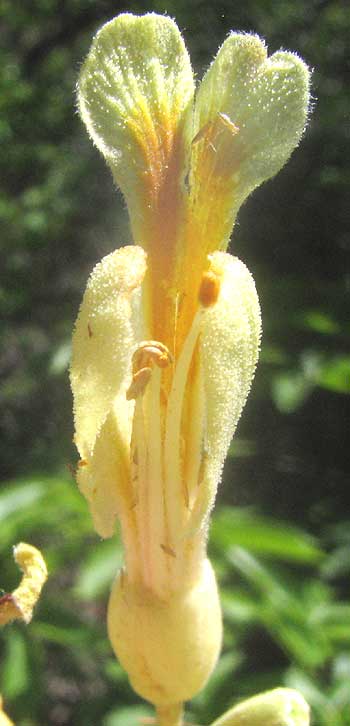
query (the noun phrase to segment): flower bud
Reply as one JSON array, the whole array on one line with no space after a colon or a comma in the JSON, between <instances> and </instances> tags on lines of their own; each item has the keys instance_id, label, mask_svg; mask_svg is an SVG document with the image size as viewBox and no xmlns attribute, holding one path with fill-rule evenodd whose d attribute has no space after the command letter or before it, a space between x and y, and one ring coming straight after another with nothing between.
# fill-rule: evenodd
<instances>
[{"instance_id":1,"label":"flower bud","mask_svg":"<svg viewBox=\"0 0 350 726\"><path fill-rule=\"evenodd\" d=\"M235 706L224 714L211 725L213 726L309 726L310 720L310 714L308 705L300 693L292 689L284 688L279 688L266 692L253 697Z\"/></svg>"}]
</instances>

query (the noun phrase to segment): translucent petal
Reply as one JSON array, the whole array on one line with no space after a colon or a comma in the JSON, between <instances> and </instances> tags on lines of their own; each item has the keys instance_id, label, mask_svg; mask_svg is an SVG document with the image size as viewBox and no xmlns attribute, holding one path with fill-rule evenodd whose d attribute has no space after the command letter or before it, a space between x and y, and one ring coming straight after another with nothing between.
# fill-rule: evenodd
<instances>
[{"instance_id":1,"label":"translucent petal","mask_svg":"<svg viewBox=\"0 0 350 726\"><path fill-rule=\"evenodd\" d=\"M74 399L75 429L75 441L83 461L90 456L94 447L96 437L117 396L122 399L130 383L131 369L131 359L136 340L142 338L141 287L146 268L146 255L140 247L129 246L118 250L105 257L94 269L90 276L76 324L73 340L73 355L70 375ZM122 432L130 430L133 406L132 402L124 402L119 408L120 427Z\"/></svg>"},{"instance_id":2,"label":"translucent petal","mask_svg":"<svg viewBox=\"0 0 350 726\"><path fill-rule=\"evenodd\" d=\"M277 52L268 59L264 43L257 36L232 33L223 44L200 85L195 108L195 139L190 180L194 211L207 225L206 232L214 250L221 242L221 247L227 244L237 210L249 193L260 184L278 172L299 142L306 123L309 103L309 69L297 55L287 52Z\"/></svg>"}]
</instances>

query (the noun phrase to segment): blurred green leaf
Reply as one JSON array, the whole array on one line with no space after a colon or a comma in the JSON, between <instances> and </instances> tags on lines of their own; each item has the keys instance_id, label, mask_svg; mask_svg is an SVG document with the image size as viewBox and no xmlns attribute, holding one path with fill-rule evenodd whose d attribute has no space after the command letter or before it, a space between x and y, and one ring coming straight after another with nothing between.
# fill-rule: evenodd
<instances>
[{"instance_id":1,"label":"blurred green leaf","mask_svg":"<svg viewBox=\"0 0 350 726\"><path fill-rule=\"evenodd\" d=\"M142 720L153 717L154 713L151 708L141 705L137 706L133 706L114 709L103 719L102 726L137 726L142 723Z\"/></svg>"},{"instance_id":2,"label":"blurred green leaf","mask_svg":"<svg viewBox=\"0 0 350 726\"><path fill-rule=\"evenodd\" d=\"M323 366L322 366L318 380L318 384L322 387L335 392L350 394L350 356L338 356L324 362Z\"/></svg>"},{"instance_id":3,"label":"blurred green leaf","mask_svg":"<svg viewBox=\"0 0 350 726\"><path fill-rule=\"evenodd\" d=\"M312 383L305 378L303 372L299 371L290 371L275 375L272 384L272 397L278 410L283 413L292 413L302 405L310 393L313 387Z\"/></svg>"},{"instance_id":4,"label":"blurred green leaf","mask_svg":"<svg viewBox=\"0 0 350 726\"><path fill-rule=\"evenodd\" d=\"M55 644L72 649L76 648L89 647L89 634L84 624L79 626L67 627L41 621L35 621L32 626L32 630L36 637Z\"/></svg>"},{"instance_id":5,"label":"blurred green leaf","mask_svg":"<svg viewBox=\"0 0 350 726\"><path fill-rule=\"evenodd\" d=\"M228 555L231 563L254 588L260 597L259 608L259 616L260 620L280 645L288 652L292 654L294 659L306 668L315 668L325 663L331 652L331 645L324 632L313 623L311 615L314 604L298 594L286 583L280 580L276 574L258 561L254 556L239 547L235 547L230 550Z\"/></svg>"},{"instance_id":6,"label":"blurred green leaf","mask_svg":"<svg viewBox=\"0 0 350 726\"><path fill-rule=\"evenodd\" d=\"M9 490L7 491L4 484L4 490L0 495L0 521L5 520L11 515L33 505L33 504L37 505L39 500L42 498L45 493L45 482L43 481L28 480L18 485L10 486Z\"/></svg>"},{"instance_id":7,"label":"blurred green leaf","mask_svg":"<svg viewBox=\"0 0 350 726\"><path fill-rule=\"evenodd\" d=\"M74 588L74 593L79 599L88 601L95 599L110 590L113 580L123 563L123 554L121 545L119 541L114 538L107 541L99 542L93 550L87 557L81 567Z\"/></svg>"},{"instance_id":8,"label":"blurred green leaf","mask_svg":"<svg viewBox=\"0 0 350 726\"><path fill-rule=\"evenodd\" d=\"M340 333L341 328L339 324L329 313L323 312L320 310L308 310L298 317L300 321L305 327L318 333L331 335Z\"/></svg>"},{"instance_id":9,"label":"blurred green leaf","mask_svg":"<svg viewBox=\"0 0 350 726\"><path fill-rule=\"evenodd\" d=\"M241 590L237 587L233 588L220 588L220 597L225 620L234 624L245 624L250 626L259 619L259 611L258 604L252 593L250 594Z\"/></svg>"},{"instance_id":10,"label":"blurred green leaf","mask_svg":"<svg viewBox=\"0 0 350 726\"><path fill-rule=\"evenodd\" d=\"M53 352L50 363L49 368L49 372L53 375L60 375L65 372L68 368L71 356L71 344L70 340L61 343L61 345Z\"/></svg>"},{"instance_id":11,"label":"blurred green leaf","mask_svg":"<svg viewBox=\"0 0 350 726\"><path fill-rule=\"evenodd\" d=\"M316 540L304 532L288 524L269 519L255 514L249 510L240 508L226 508L221 509L213 518L211 529L211 544L223 550L227 550L233 546L241 546L256 554L261 554L292 562L300 562L311 565L321 561L324 555L317 545Z\"/></svg>"},{"instance_id":12,"label":"blurred green leaf","mask_svg":"<svg viewBox=\"0 0 350 726\"><path fill-rule=\"evenodd\" d=\"M321 572L324 577L330 579L344 576L350 574L350 544L337 548L326 557L321 567Z\"/></svg>"},{"instance_id":13,"label":"blurred green leaf","mask_svg":"<svg viewBox=\"0 0 350 726\"><path fill-rule=\"evenodd\" d=\"M234 437L230 445L228 453L228 457L239 458L246 458L251 456L256 453L256 445L253 441L236 437Z\"/></svg>"},{"instance_id":14,"label":"blurred green leaf","mask_svg":"<svg viewBox=\"0 0 350 726\"><path fill-rule=\"evenodd\" d=\"M5 641L5 652L2 661L2 675L1 679L3 691L9 699L15 699L28 689L31 678L29 666L27 649L28 645L25 637L19 626L14 625L11 629L7 629Z\"/></svg>"}]
</instances>

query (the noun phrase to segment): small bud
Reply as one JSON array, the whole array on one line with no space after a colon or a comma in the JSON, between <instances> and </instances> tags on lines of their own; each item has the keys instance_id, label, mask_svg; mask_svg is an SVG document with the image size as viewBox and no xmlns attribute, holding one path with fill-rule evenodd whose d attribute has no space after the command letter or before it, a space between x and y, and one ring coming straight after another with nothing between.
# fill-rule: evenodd
<instances>
[{"instance_id":1,"label":"small bud","mask_svg":"<svg viewBox=\"0 0 350 726\"><path fill-rule=\"evenodd\" d=\"M220 717L211 726L309 726L310 722L310 712L309 707L302 695L293 689L283 688L279 688L266 692L253 697L235 706Z\"/></svg>"}]
</instances>

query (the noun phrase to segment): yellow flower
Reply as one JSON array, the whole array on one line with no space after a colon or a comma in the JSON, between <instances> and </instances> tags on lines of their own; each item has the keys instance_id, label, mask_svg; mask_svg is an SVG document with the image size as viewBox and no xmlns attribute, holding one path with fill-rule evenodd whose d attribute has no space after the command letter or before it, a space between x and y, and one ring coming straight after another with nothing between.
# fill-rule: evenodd
<instances>
[{"instance_id":1,"label":"yellow flower","mask_svg":"<svg viewBox=\"0 0 350 726\"><path fill-rule=\"evenodd\" d=\"M227 450L246 399L257 363L260 335L260 312L254 281L243 262L225 252L239 206L254 188L280 170L303 133L308 105L308 70L295 54L280 52L268 59L264 44L257 36L232 33L220 49L194 97L194 78L185 45L174 21L151 13L138 18L126 13L106 24L97 34L82 69L78 87L79 111L92 139L105 158L127 202L135 246L121 248L104 258L95 268L88 283L74 332L71 377L74 400L76 443L79 451L78 482L90 505L96 531L105 538L112 535L118 518L125 549L125 569L113 587L108 614L110 639L137 692L157 705L159 714L193 695L204 683L216 662L221 640L221 617L214 574L206 557L207 526Z\"/></svg>"}]
</instances>

